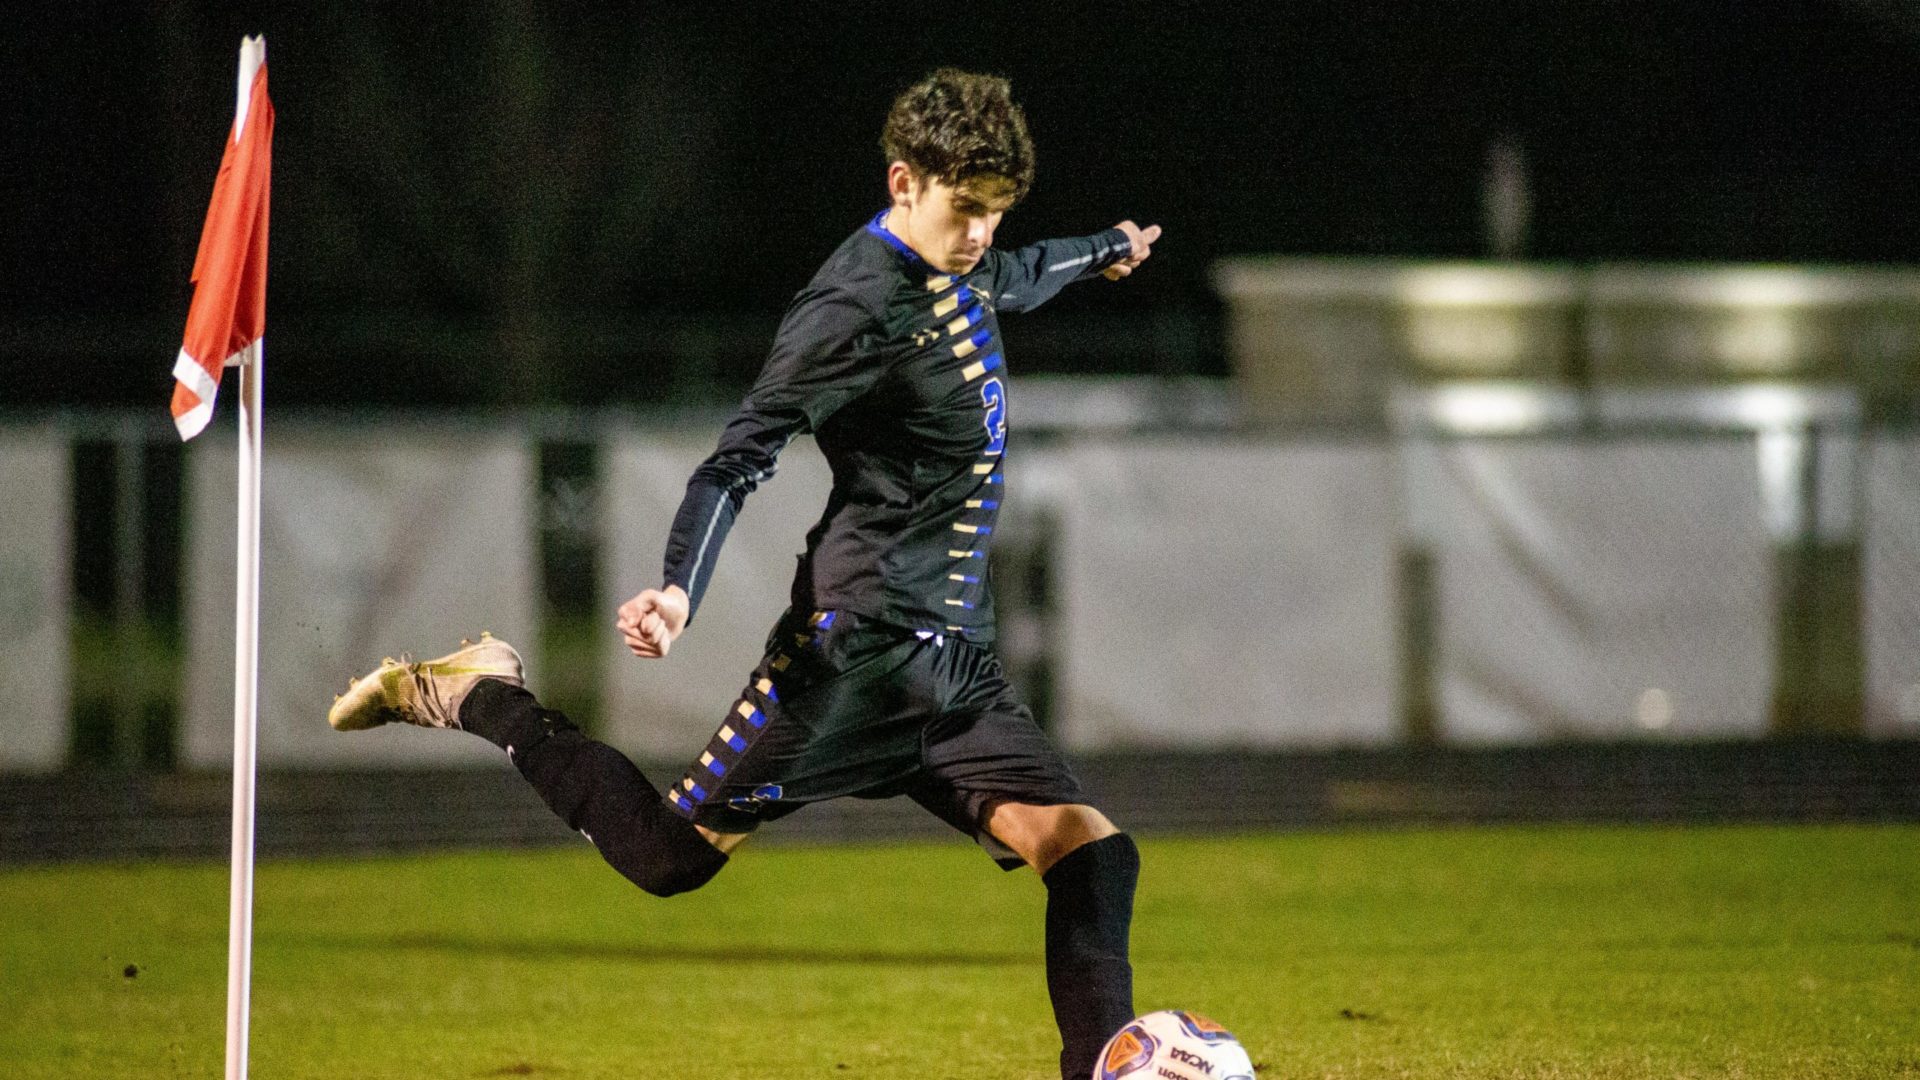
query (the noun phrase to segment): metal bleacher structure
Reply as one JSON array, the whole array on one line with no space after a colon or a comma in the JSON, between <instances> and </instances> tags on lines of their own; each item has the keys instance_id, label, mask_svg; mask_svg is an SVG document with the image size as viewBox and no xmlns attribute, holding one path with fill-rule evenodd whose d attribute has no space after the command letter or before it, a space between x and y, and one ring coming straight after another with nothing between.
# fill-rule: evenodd
<instances>
[{"instance_id":1,"label":"metal bleacher structure","mask_svg":"<svg viewBox=\"0 0 1920 1080\"><path fill-rule=\"evenodd\" d=\"M1105 806L1137 829L1481 821L1914 820L1920 813L1920 270L1851 267L1631 266L1249 258L1218 265L1231 379L1017 380L1012 509L995 567L1007 664ZM650 574L684 476L711 443L711 420L610 413L553 417L269 417L259 837L266 855L570 840L516 776L475 741L408 731L339 736L317 719L347 674L402 648L429 650L485 626L524 644L541 691L645 762L670 771L712 728L782 601L791 558L825 488L818 456L798 445L743 517L700 619L667 668L624 661L599 615ZM232 439L203 436L180 459L177 545L141 540L139 514L119 513L117 557L92 566L66 530L76 471L112 450L124 507L140 506L141 447L171 436L136 424L72 417L0 428L0 472L9 492L0 604L12 612L0 675L18 708L0 758L0 859L218 854L226 845ZM903 802L811 807L769 838L884 838L943 830ZM140 593L155 560L176 563L180 601L159 632ZM409 481L462 469L454 497L421 504ZM110 575L106 617L84 613L87 575Z\"/></svg>"}]
</instances>

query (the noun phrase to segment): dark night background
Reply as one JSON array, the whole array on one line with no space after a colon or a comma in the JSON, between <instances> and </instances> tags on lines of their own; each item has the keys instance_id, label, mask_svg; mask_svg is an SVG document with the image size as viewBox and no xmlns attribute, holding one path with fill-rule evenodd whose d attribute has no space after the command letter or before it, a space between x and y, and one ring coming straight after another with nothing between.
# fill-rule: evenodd
<instances>
[{"instance_id":1,"label":"dark night background","mask_svg":"<svg viewBox=\"0 0 1920 1080\"><path fill-rule=\"evenodd\" d=\"M162 415L190 292L186 281L233 100L236 49L243 32L265 33L277 116L269 310L270 396L284 405L711 403L735 397L755 370L785 301L831 248L882 204L878 127L893 92L931 67L947 63L1008 74L1027 109L1042 161L1034 194L1001 227L1002 245L1134 219L1167 227L1151 266L1123 286L1088 286L1010 330L1024 370L1169 374L1225 372L1208 265L1230 253L1482 255L1480 192L1490 142L1510 138L1525 151L1534 203L1528 255L1539 259L1913 262L1920 247L1920 6L1884 0L1663 3L1304 2L1249 5L592 6L499 0L472 4L105 4L16 8L1 39L0 189L7 205L0 258L7 271L0 365L9 405L150 404Z\"/></svg>"}]
</instances>

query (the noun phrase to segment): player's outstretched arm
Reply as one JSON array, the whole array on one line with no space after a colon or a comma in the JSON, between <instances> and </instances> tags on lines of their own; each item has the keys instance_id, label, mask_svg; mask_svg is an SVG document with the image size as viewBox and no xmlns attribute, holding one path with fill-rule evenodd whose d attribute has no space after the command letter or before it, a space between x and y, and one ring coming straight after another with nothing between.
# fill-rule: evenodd
<instances>
[{"instance_id":1,"label":"player's outstretched arm","mask_svg":"<svg viewBox=\"0 0 1920 1080\"><path fill-rule=\"evenodd\" d=\"M645 658L661 658L666 656L673 642L684 629L689 618L691 605L687 593L677 585L669 585L662 589L646 589L619 607L616 622L624 643L634 655Z\"/></svg>"},{"instance_id":2,"label":"player's outstretched arm","mask_svg":"<svg viewBox=\"0 0 1920 1080\"><path fill-rule=\"evenodd\" d=\"M1101 274L1110 280L1117 281L1127 276L1150 256L1152 244L1160 237L1162 230L1159 225L1149 225L1143 229L1130 220L1119 222L1116 228L1126 234L1131 246L1131 254L1103 270Z\"/></svg>"},{"instance_id":3,"label":"player's outstretched arm","mask_svg":"<svg viewBox=\"0 0 1920 1080\"><path fill-rule=\"evenodd\" d=\"M989 249L989 268L996 307L1002 313L1030 311L1044 303L1070 283L1103 275L1115 280L1132 272L1150 254L1151 244L1162 232L1157 225L1142 229L1131 221L1127 221L1091 236L1044 240L1007 252Z\"/></svg>"}]
</instances>

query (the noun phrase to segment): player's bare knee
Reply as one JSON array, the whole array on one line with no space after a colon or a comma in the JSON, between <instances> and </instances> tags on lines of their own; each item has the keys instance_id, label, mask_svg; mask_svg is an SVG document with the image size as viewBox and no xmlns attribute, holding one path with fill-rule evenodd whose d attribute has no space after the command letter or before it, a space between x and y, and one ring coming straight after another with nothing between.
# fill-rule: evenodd
<instances>
[{"instance_id":1,"label":"player's bare knee","mask_svg":"<svg viewBox=\"0 0 1920 1080\"><path fill-rule=\"evenodd\" d=\"M1061 859L1084 845L1117 834L1120 830L1099 810L1085 804L1041 805L1002 802L991 805L988 814L988 831L1042 875Z\"/></svg>"},{"instance_id":2,"label":"player's bare knee","mask_svg":"<svg viewBox=\"0 0 1920 1080\"><path fill-rule=\"evenodd\" d=\"M1117 834L1120 830L1099 810L1087 805L1072 805L1060 808L1063 812L1047 838L1046 867L1049 867L1082 846ZM1044 867L1035 866L1042 873L1046 872Z\"/></svg>"}]
</instances>

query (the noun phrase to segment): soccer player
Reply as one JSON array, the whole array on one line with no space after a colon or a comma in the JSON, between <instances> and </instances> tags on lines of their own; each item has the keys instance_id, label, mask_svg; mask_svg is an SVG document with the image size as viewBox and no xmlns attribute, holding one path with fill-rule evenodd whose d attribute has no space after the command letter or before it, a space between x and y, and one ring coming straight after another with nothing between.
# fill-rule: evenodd
<instances>
[{"instance_id":1,"label":"soccer player","mask_svg":"<svg viewBox=\"0 0 1920 1080\"><path fill-rule=\"evenodd\" d=\"M663 580L620 606L616 626L634 656L662 659L693 618L743 499L774 472L777 455L794 436L811 431L833 471L826 511L808 535L786 612L724 723L685 773L659 792L623 754L586 736L524 688L518 653L491 636L436 661L382 664L333 705L329 722L348 731L395 721L466 730L499 744L552 809L640 888L662 897L700 888L758 825L831 797L905 795L976 840L1004 867L1032 866L1047 886L1045 958L1049 992L1062 1039L1062 1077L1084 1080L1105 1040L1133 1017L1128 942L1139 855L1133 842L1094 807L1006 679L996 653L987 556L1006 489L1007 372L997 315L1031 310L1077 279L1126 276L1146 258L1161 230L1128 222L1088 237L1045 241L1007 253L990 246L1003 214L1027 193L1035 169L1032 143L1005 79L942 68L899 95L883 129L889 204L842 243L788 308L763 371L707 460L693 473L667 542Z\"/></svg>"}]
</instances>

